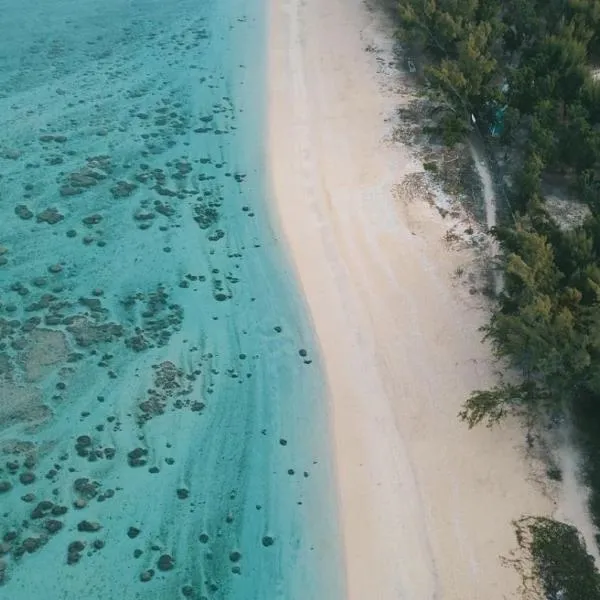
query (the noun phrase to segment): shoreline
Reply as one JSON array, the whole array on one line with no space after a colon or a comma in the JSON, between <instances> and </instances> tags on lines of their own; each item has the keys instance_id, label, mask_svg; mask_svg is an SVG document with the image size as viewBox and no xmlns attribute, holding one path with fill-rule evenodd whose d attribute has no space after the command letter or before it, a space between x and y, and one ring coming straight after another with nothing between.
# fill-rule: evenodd
<instances>
[{"instance_id":1,"label":"shoreline","mask_svg":"<svg viewBox=\"0 0 600 600\"><path fill-rule=\"evenodd\" d=\"M319 343L330 396L342 539L345 549L347 598L426 598L498 600L514 596L519 584L518 574L501 563L517 545L511 522L524 514L549 515L554 503L531 480L531 467L525 459L524 440L518 424L512 421L494 430L468 430L456 415L471 390L488 386L494 379L491 352L481 341L478 329L486 317L482 302L451 282L452 271L471 258L471 251L449 250L442 241L449 224L410 185L411 177L423 169L403 144L382 142L391 132L386 119L407 96L397 90L407 82L393 80L384 90L377 70L385 65L364 48L388 44L378 22L359 1L325 0L289 0L283 4L270 0L269 37L269 145L276 214L309 307Z\"/></svg>"}]
</instances>

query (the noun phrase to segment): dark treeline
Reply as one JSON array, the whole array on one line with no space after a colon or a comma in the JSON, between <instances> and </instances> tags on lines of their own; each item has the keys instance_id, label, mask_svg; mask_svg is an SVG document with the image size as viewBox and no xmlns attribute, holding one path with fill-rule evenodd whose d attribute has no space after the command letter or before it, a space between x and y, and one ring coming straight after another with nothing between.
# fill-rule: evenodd
<instances>
[{"instance_id":1,"label":"dark treeline","mask_svg":"<svg viewBox=\"0 0 600 600\"><path fill-rule=\"evenodd\" d=\"M398 0L401 26L428 58L427 77L431 88L441 91L449 108L443 122L445 137L451 144L466 131L472 113L487 131L501 113L504 127L493 144L508 156L510 214L494 232L503 250L501 261L505 286L485 331L497 355L523 377L488 391L477 391L467 401L461 416L472 426L482 421L492 423L514 410L526 411L530 415L568 412L579 426L579 436L588 457L587 471L593 490L591 505L596 524L600 526L600 83L593 79L594 66L600 65L600 0ZM567 229L547 207L544 192L549 181L567 191L568 198L588 207L588 215Z\"/></svg>"}]
</instances>

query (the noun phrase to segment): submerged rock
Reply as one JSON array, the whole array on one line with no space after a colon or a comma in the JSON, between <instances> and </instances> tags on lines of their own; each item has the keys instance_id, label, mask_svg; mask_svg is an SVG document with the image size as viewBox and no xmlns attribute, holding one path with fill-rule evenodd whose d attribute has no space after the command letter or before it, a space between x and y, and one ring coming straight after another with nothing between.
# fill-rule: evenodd
<instances>
[{"instance_id":1,"label":"submerged rock","mask_svg":"<svg viewBox=\"0 0 600 600\"><path fill-rule=\"evenodd\" d=\"M81 541L77 540L72 542L71 542L68 547L68 552L79 552L83 551L85 547L85 543Z\"/></svg>"},{"instance_id":2,"label":"submerged rock","mask_svg":"<svg viewBox=\"0 0 600 600\"><path fill-rule=\"evenodd\" d=\"M86 347L100 343L107 343L112 341L116 338L120 338L123 334L123 327L115 323L106 323L96 324L91 320L81 316L75 316L70 318L66 328L68 332L72 334L77 344L82 347Z\"/></svg>"},{"instance_id":3,"label":"submerged rock","mask_svg":"<svg viewBox=\"0 0 600 600\"><path fill-rule=\"evenodd\" d=\"M52 207L51 208L47 208L37 215L36 219L38 223L44 222L53 225L63 220L64 216L56 208Z\"/></svg>"},{"instance_id":4,"label":"submerged rock","mask_svg":"<svg viewBox=\"0 0 600 600\"><path fill-rule=\"evenodd\" d=\"M30 515L32 519L38 519L42 518L53 509L53 503L45 500L38 503L36 507L32 511Z\"/></svg>"},{"instance_id":5,"label":"submerged rock","mask_svg":"<svg viewBox=\"0 0 600 600\"><path fill-rule=\"evenodd\" d=\"M77 195L82 193L82 190L78 188L72 186L66 185L60 187L59 192L61 196L72 196Z\"/></svg>"},{"instance_id":6,"label":"submerged rock","mask_svg":"<svg viewBox=\"0 0 600 600\"><path fill-rule=\"evenodd\" d=\"M101 222L103 218L102 215L98 214L93 214L83 218L82 221L85 225L95 225Z\"/></svg>"},{"instance_id":7,"label":"submerged rock","mask_svg":"<svg viewBox=\"0 0 600 600\"><path fill-rule=\"evenodd\" d=\"M82 520L84 521L79 522L77 526L78 531L83 532L94 532L98 531L103 527L99 523L95 522L91 522L86 520Z\"/></svg>"},{"instance_id":8,"label":"submerged rock","mask_svg":"<svg viewBox=\"0 0 600 600\"><path fill-rule=\"evenodd\" d=\"M192 597L194 592L194 591L193 587L189 585L186 585L181 588L181 592L184 597Z\"/></svg>"},{"instance_id":9,"label":"submerged rock","mask_svg":"<svg viewBox=\"0 0 600 600\"><path fill-rule=\"evenodd\" d=\"M64 524L60 521L55 519L48 519L44 524L45 529L50 533L52 534L56 533L62 529L63 525Z\"/></svg>"},{"instance_id":10,"label":"submerged rock","mask_svg":"<svg viewBox=\"0 0 600 600\"><path fill-rule=\"evenodd\" d=\"M79 493L82 497L89 500L95 497L98 493L99 483L91 481L87 478L79 478L75 480L73 486L75 491Z\"/></svg>"},{"instance_id":11,"label":"submerged rock","mask_svg":"<svg viewBox=\"0 0 600 600\"><path fill-rule=\"evenodd\" d=\"M128 197L136 190L138 186L133 183L121 180L116 183L116 185L110 188L110 192L115 199Z\"/></svg>"},{"instance_id":12,"label":"submerged rock","mask_svg":"<svg viewBox=\"0 0 600 600\"><path fill-rule=\"evenodd\" d=\"M161 571L168 571L173 569L175 565L175 562L172 556L168 554L164 554L160 556L160 557L157 563L157 568Z\"/></svg>"},{"instance_id":13,"label":"submerged rock","mask_svg":"<svg viewBox=\"0 0 600 600\"><path fill-rule=\"evenodd\" d=\"M16 160L21 157L21 153L19 150L10 148L5 148L7 149L2 150L0 154L3 158L11 160Z\"/></svg>"},{"instance_id":14,"label":"submerged rock","mask_svg":"<svg viewBox=\"0 0 600 600\"><path fill-rule=\"evenodd\" d=\"M92 442L90 436L86 435L82 435L77 437L76 442L77 445L85 447L91 446Z\"/></svg>"},{"instance_id":15,"label":"submerged rock","mask_svg":"<svg viewBox=\"0 0 600 600\"><path fill-rule=\"evenodd\" d=\"M36 479L36 477L34 473L30 472L23 472L25 473L21 473L19 477L19 481L24 485L29 485L33 483Z\"/></svg>"},{"instance_id":16,"label":"submerged rock","mask_svg":"<svg viewBox=\"0 0 600 600\"><path fill-rule=\"evenodd\" d=\"M15 214L20 218L24 220L28 220L32 218L34 216L33 213L26 205L20 204L15 207Z\"/></svg>"},{"instance_id":17,"label":"submerged rock","mask_svg":"<svg viewBox=\"0 0 600 600\"><path fill-rule=\"evenodd\" d=\"M42 544L42 538L27 537L29 538L24 539L22 543L22 548L28 553L32 553L36 551Z\"/></svg>"},{"instance_id":18,"label":"submerged rock","mask_svg":"<svg viewBox=\"0 0 600 600\"><path fill-rule=\"evenodd\" d=\"M128 453L128 464L133 467L137 467L146 465L147 461L147 456L148 452L146 449L138 447Z\"/></svg>"}]
</instances>

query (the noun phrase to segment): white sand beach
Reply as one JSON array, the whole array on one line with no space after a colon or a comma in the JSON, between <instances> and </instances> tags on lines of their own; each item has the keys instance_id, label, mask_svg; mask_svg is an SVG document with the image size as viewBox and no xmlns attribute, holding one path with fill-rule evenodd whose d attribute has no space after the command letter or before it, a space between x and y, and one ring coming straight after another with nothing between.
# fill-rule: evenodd
<instances>
[{"instance_id":1,"label":"white sand beach","mask_svg":"<svg viewBox=\"0 0 600 600\"><path fill-rule=\"evenodd\" d=\"M516 572L501 561L517 546L511 521L525 514L549 515L554 505L532 478L525 454L523 433L513 422L491 431L483 427L470 431L456 416L470 392L494 382L491 358L478 329L487 316L481 296L472 296L451 277L457 266L473 260L469 250L451 250L443 239L451 224L403 181L412 173L422 171L422 166L401 143L384 143L391 126L386 120L408 96L393 91L402 75L381 75L384 64L364 48L389 43L377 17L359 0L272 0L270 28L270 157L277 212L314 321L329 386L349 599L386 600L390 599L497 600L516 597L519 580Z\"/></svg>"}]
</instances>

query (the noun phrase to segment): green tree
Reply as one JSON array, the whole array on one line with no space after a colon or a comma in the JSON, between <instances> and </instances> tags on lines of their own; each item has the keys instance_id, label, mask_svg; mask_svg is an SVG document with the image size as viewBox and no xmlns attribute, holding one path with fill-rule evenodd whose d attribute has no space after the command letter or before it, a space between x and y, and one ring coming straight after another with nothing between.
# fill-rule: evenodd
<instances>
[{"instance_id":1,"label":"green tree","mask_svg":"<svg viewBox=\"0 0 600 600\"><path fill-rule=\"evenodd\" d=\"M495 74L497 65L496 61L491 55L491 46L494 40L492 36L494 32L492 26L488 23L482 23L475 25L469 25L463 34L463 38L456 46L456 58L443 59L440 65L429 68L428 73L439 87L445 90L448 96L453 99L455 104L471 112L473 107L482 105L491 95L490 85Z\"/></svg>"}]
</instances>

